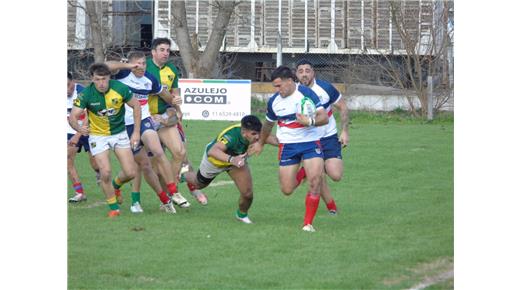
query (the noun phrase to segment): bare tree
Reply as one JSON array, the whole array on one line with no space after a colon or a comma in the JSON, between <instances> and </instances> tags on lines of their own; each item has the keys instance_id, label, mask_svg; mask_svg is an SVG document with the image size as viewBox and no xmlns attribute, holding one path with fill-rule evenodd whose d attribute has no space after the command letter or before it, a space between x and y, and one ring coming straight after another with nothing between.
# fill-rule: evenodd
<instances>
[{"instance_id":1,"label":"bare tree","mask_svg":"<svg viewBox=\"0 0 520 290\"><path fill-rule=\"evenodd\" d=\"M438 111L453 96L453 84L450 80L451 69L448 64L451 60L450 49L452 48L451 29L448 24L449 20L448 14L452 1L434 1L432 11L437 9L439 13L432 13L438 17L432 17L427 34L421 33L420 26L422 21L419 16L403 10L401 1L388 1L392 23L395 28L403 44L404 55L400 57L375 49L378 54L364 54L367 61L386 79L390 79L390 83L400 88L407 99L411 112L415 115L427 116L428 90L427 76L433 76L434 106L434 111ZM420 107L414 102L415 96L419 99Z\"/></svg>"},{"instance_id":2,"label":"bare tree","mask_svg":"<svg viewBox=\"0 0 520 290\"><path fill-rule=\"evenodd\" d=\"M220 48L222 45L231 16L238 1L224 1L215 1L214 4L218 9L218 14L213 25L207 44L203 52L200 52L196 33L190 34L186 17L186 5L185 1L173 1L173 18L177 43L185 69L190 77L201 78L212 78L215 67L216 61L219 55Z\"/></svg>"}]
</instances>

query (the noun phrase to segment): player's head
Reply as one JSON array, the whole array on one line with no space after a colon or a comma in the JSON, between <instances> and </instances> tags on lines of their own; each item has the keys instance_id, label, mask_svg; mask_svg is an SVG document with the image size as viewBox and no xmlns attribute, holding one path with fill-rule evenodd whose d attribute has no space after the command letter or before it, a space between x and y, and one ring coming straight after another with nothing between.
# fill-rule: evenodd
<instances>
[{"instance_id":1,"label":"player's head","mask_svg":"<svg viewBox=\"0 0 520 290\"><path fill-rule=\"evenodd\" d=\"M314 82L315 76L315 72L313 66L308 60L304 59L301 59L296 65L296 76L299 82L306 86L311 86Z\"/></svg>"},{"instance_id":2,"label":"player's head","mask_svg":"<svg viewBox=\"0 0 520 290\"><path fill-rule=\"evenodd\" d=\"M67 95L68 97L72 96L73 92L74 92L75 84L73 80L73 77L71 72L68 72L67 86Z\"/></svg>"},{"instance_id":3,"label":"player's head","mask_svg":"<svg viewBox=\"0 0 520 290\"><path fill-rule=\"evenodd\" d=\"M131 51L128 55L128 62L131 64L138 65L138 67L137 68L133 68L132 71L137 77L143 77L146 70L146 57L144 53L140 51Z\"/></svg>"},{"instance_id":4,"label":"player's head","mask_svg":"<svg viewBox=\"0 0 520 290\"><path fill-rule=\"evenodd\" d=\"M258 118L259 117L257 117L253 115L247 115L242 118L241 121L242 134L250 143L251 144L256 142L259 140L261 128L262 128L262 124Z\"/></svg>"},{"instance_id":5,"label":"player's head","mask_svg":"<svg viewBox=\"0 0 520 290\"><path fill-rule=\"evenodd\" d=\"M111 73L107 65L103 63L93 63L89 68L89 74L93 83L94 83L95 87L99 92L104 93L108 91L109 86L109 82Z\"/></svg>"},{"instance_id":6,"label":"player's head","mask_svg":"<svg viewBox=\"0 0 520 290\"><path fill-rule=\"evenodd\" d=\"M285 66L280 66L272 72L271 77L272 84L275 88L278 93L283 97L287 97L293 93L296 87L294 81L295 77L291 69Z\"/></svg>"},{"instance_id":7,"label":"player's head","mask_svg":"<svg viewBox=\"0 0 520 290\"><path fill-rule=\"evenodd\" d=\"M153 61L157 64L161 66L165 64L168 60L170 52L171 41L167 38L155 38L152 42L151 49Z\"/></svg>"}]
</instances>

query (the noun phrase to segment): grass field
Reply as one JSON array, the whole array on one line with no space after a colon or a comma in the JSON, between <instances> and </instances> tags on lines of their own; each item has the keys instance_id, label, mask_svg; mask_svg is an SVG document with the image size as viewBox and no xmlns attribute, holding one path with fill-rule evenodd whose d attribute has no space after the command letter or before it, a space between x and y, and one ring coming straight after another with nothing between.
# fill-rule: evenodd
<instances>
[{"instance_id":1,"label":"grass field","mask_svg":"<svg viewBox=\"0 0 520 290\"><path fill-rule=\"evenodd\" d=\"M192 204L189 210L178 209L177 215L168 215L159 211L159 201L146 184L142 191L144 214L134 215L129 212L130 186L123 187L125 199L120 217L111 220L106 217L107 207L100 189L96 185L85 154L80 154L77 163L89 201L76 205L68 205L68 288L73 289L386 289L404 289L422 284L430 289L453 289L453 279L449 275L453 268L454 219L453 198L453 118L448 116L429 123L393 114L351 113L350 146L344 153L345 175L340 183L329 182L339 210L338 216L329 216L322 201L314 222L317 232L309 233L301 231L304 209L305 184L287 198L279 190L275 147L267 147L261 156L249 158L254 184L254 202L249 213L254 225L243 224L233 220L239 193L224 173L215 180L215 185L204 190L209 197L209 204L203 207L192 198L184 184L179 188ZM229 122L187 121L188 151L194 166L198 166L204 146Z\"/></svg>"}]
</instances>

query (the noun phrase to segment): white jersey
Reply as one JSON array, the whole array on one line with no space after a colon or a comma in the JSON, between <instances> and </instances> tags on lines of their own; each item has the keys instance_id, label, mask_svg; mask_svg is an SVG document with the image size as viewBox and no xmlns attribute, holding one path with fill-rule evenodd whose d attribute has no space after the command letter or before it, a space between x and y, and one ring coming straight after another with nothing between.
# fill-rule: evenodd
<instances>
[{"instance_id":1,"label":"white jersey","mask_svg":"<svg viewBox=\"0 0 520 290\"><path fill-rule=\"evenodd\" d=\"M154 76L147 72L146 71L144 77L138 77L129 70L120 70L115 76L116 79L127 85L134 94L141 106L141 120L151 116L150 114L148 102L148 96L151 94L158 94L163 90L161 85ZM129 106L125 104L125 125L134 125L133 114L133 109Z\"/></svg>"},{"instance_id":2,"label":"white jersey","mask_svg":"<svg viewBox=\"0 0 520 290\"><path fill-rule=\"evenodd\" d=\"M314 84L310 88L317 94L320 99L321 104L323 105L329 117L329 123L323 126L324 133L323 137L328 137L337 134L337 128L335 119L333 115L333 105L339 101L342 96L336 88L332 84L328 82L323 80L315 79Z\"/></svg>"},{"instance_id":3,"label":"white jersey","mask_svg":"<svg viewBox=\"0 0 520 290\"><path fill-rule=\"evenodd\" d=\"M323 136L323 131L318 127L311 126L309 127L302 125L296 121L296 114L303 98L306 97L312 100L316 107L316 110L324 110L323 106L320 102L319 97L310 89L302 85L297 84L296 89L292 94L286 97L282 97L279 93L274 94L268 101L266 119L271 122L277 122L277 130L276 135L280 144L293 143L299 143L319 140Z\"/></svg>"},{"instance_id":4,"label":"white jersey","mask_svg":"<svg viewBox=\"0 0 520 290\"><path fill-rule=\"evenodd\" d=\"M71 96L67 96L67 120L70 115L70 113L72 109L74 100L76 99L78 95L84 88L82 85L76 83L73 92ZM76 134L76 131L72 128L68 122L67 123L67 134ZM83 122L82 121L85 117L84 113L77 122L81 126Z\"/></svg>"}]
</instances>

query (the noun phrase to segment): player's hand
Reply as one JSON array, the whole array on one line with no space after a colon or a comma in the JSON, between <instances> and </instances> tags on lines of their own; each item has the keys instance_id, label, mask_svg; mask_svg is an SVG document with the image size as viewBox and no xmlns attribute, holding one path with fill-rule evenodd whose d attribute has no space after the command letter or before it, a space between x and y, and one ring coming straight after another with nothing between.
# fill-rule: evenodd
<instances>
[{"instance_id":1,"label":"player's hand","mask_svg":"<svg viewBox=\"0 0 520 290\"><path fill-rule=\"evenodd\" d=\"M347 146L349 142L349 136L347 132L346 131L342 131L342 133L340 135L339 139L342 146L342 148L348 147Z\"/></svg>"},{"instance_id":2,"label":"player's hand","mask_svg":"<svg viewBox=\"0 0 520 290\"><path fill-rule=\"evenodd\" d=\"M256 142L252 144L251 144L248 149L247 152L248 155L260 155L263 149L263 146L258 143L260 142Z\"/></svg>"},{"instance_id":3,"label":"player's hand","mask_svg":"<svg viewBox=\"0 0 520 290\"><path fill-rule=\"evenodd\" d=\"M244 154L232 157L231 162L231 164L239 168L243 167L246 163L247 153L244 153Z\"/></svg>"},{"instance_id":4,"label":"player's hand","mask_svg":"<svg viewBox=\"0 0 520 290\"><path fill-rule=\"evenodd\" d=\"M307 126L311 125L310 124L310 119L306 116L302 114L298 113L296 113L296 121L302 125Z\"/></svg>"},{"instance_id":5,"label":"player's hand","mask_svg":"<svg viewBox=\"0 0 520 290\"><path fill-rule=\"evenodd\" d=\"M89 134L89 127L87 126L81 126L77 132L78 132L82 135L84 136L88 136Z\"/></svg>"},{"instance_id":6,"label":"player's hand","mask_svg":"<svg viewBox=\"0 0 520 290\"><path fill-rule=\"evenodd\" d=\"M130 144L132 149L137 149L140 143L140 136L138 131L134 131L130 139Z\"/></svg>"},{"instance_id":7,"label":"player's hand","mask_svg":"<svg viewBox=\"0 0 520 290\"><path fill-rule=\"evenodd\" d=\"M181 105L182 103L182 98L179 96L173 96L172 103L174 105Z\"/></svg>"}]
</instances>

